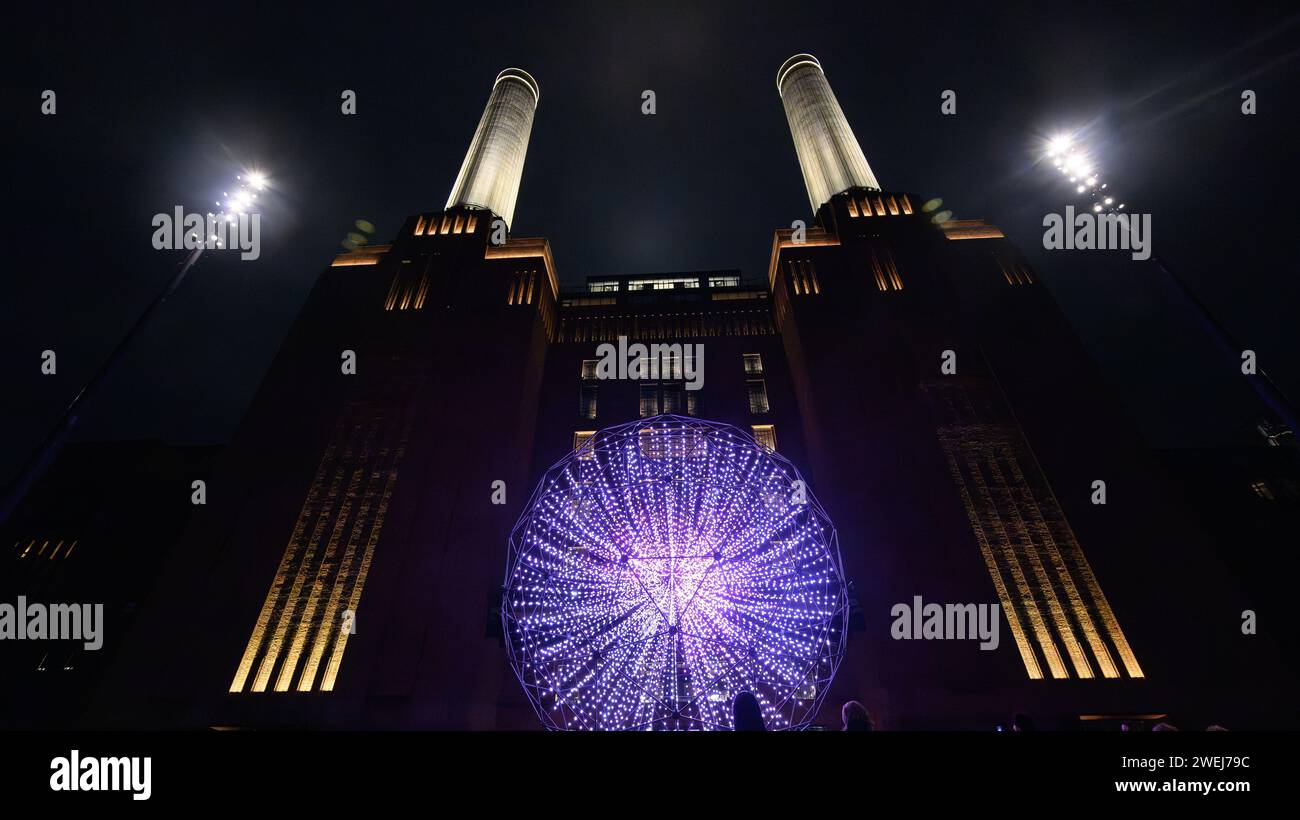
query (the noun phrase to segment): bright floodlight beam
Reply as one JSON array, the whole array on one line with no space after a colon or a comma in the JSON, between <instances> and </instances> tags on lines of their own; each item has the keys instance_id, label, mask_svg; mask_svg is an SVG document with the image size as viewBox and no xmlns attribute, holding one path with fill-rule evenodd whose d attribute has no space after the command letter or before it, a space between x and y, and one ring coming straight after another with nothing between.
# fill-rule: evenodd
<instances>
[{"instance_id":1,"label":"bright floodlight beam","mask_svg":"<svg viewBox=\"0 0 1300 820\"><path fill-rule=\"evenodd\" d=\"M100 366L64 410L58 421L34 451L0 499L0 527L6 522L37 480L43 475L61 451L79 420L86 403L121 359L125 351L142 328L180 284L203 251L205 243L201 243L198 247L191 249L175 274L142 313ZM253 209L256 194L248 191L241 177L236 177L240 184L237 196L244 205L241 213ZM255 187L264 188L266 184L266 175L256 171L249 180Z\"/></svg>"},{"instance_id":2,"label":"bright floodlight beam","mask_svg":"<svg viewBox=\"0 0 1300 820\"><path fill-rule=\"evenodd\" d=\"M1126 209L1126 202L1116 204L1107 183L1101 182L1100 176L1086 158L1087 154L1070 136L1062 134L1052 138L1047 145L1047 156L1072 184L1082 179L1083 184L1076 186L1076 194L1086 194L1092 199L1091 210L1096 213L1117 213ZM1210 311L1181 278L1153 251L1150 259L1173 283L1176 291L1185 298L1209 333L1218 343L1234 368L1239 366L1240 351L1246 349ZM1262 368L1258 367L1255 374L1247 375L1247 379L1266 407L1273 411L1291 433L1291 443L1296 445L1296 435L1300 433L1300 414L1296 407Z\"/></svg>"}]
</instances>

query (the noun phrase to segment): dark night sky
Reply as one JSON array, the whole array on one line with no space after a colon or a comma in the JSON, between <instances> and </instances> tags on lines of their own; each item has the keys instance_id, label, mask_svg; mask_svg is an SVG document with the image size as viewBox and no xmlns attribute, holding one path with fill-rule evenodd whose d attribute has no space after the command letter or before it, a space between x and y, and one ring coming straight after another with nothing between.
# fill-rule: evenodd
<instances>
[{"instance_id":1,"label":"dark night sky","mask_svg":"<svg viewBox=\"0 0 1300 820\"><path fill-rule=\"evenodd\" d=\"M263 256L257 263L210 252L135 348L85 425L86 435L217 442L229 436L312 283L356 218L370 219L385 242L409 213L442 207L497 71L516 64L536 75L542 91L514 225L516 234L549 236L563 281L577 284L590 275L729 267L764 275L773 229L810 214L774 79L778 65L796 51L817 55L883 187L943 198L959 217L983 217L1000 226L1027 253L1154 443L1194 444L1231 438L1253 419L1243 382L1172 302L1151 267L1118 255L1042 251L1042 217L1073 199L1053 170L1035 166L1038 139L1061 128L1086 126L1104 173L1132 208L1153 213L1155 246L1291 393L1299 398L1295 207L1300 20L1283 4L1250 7L1088 3L1071 12L1043 4L855 4L660 6L438 3L284 11L267 2L253 12L225 4L171 4L166 12L127 14L104 5L55 11L10 32L23 59L5 75L9 215L0 318L0 384L4 385L0 478L8 476L173 270L182 252L152 250L150 218L179 204L205 211L243 163L269 170L277 187L263 218ZM59 376L39 376L39 353L47 347L59 352ZM1242 116L1239 95L1247 87L1258 93L1259 115ZM339 114L341 90L358 91L358 116ZM957 117L939 115L942 90L958 91ZM39 115L40 91L58 92L58 115ZM657 92L658 114L640 114L642 90Z\"/></svg>"}]
</instances>

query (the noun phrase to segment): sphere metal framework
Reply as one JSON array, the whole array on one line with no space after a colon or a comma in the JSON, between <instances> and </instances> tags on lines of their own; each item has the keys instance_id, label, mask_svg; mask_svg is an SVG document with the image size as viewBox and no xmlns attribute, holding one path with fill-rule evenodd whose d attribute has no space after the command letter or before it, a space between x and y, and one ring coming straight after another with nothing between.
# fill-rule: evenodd
<instances>
[{"instance_id":1,"label":"sphere metal framework","mask_svg":"<svg viewBox=\"0 0 1300 820\"><path fill-rule=\"evenodd\" d=\"M602 430L547 471L511 535L502 606L503 627L511 664L544 726L555 730L723 730L732 728L731 700L742 690L756 694L769 729L800 729L812 722L844 654L848 599L835 529L791 463L734 426L665 414Z\"/></svg>"}]
</instances>

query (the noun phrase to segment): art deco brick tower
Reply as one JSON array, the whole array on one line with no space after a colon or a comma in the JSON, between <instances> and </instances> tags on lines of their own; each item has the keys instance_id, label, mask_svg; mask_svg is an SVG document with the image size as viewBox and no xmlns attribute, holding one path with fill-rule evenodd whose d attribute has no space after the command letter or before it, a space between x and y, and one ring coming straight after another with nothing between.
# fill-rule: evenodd
<instances>
[{"instance_id":1,"label":"art deco brick tower","mask_svg":"<svg viewBox=\"0 0 1300 820\"><path fill-rule=\"evenodd\" d=\"M978 220L944 221L916 194L880 188L815 57L800 53L784 63L776 79L815 218L800 242L792 229L776 231L768 279L804 422L817 491L835 496L826 506L839 527L848 576L854 579L867 628L840 675L845 697L867 695L897 720L923 722L925 713L981 711L979 699L1050 704L1058 689L1024 687L1026 681L1112 681L1115 691L1134 692L1147 673L1120 619L1127 610L1103 593L1102 582L1130 602L1132 577L1150 573L1149 556L1135 556L1159 503L1133 482L1146 467L1131 460L1143 448L1126 429L1090 361L1026 261L997 229ZM982 653L966 642L899 642L889 639L890 607L917 597L939 603L999 603L1003 612L1003 651ZM1108 478L1125 487L1120 509L1091 505L1092 480ZM1084 555L1101 556L1103 572Z\"/></svg>"},{"instance_id":2,"label":"art deco brick tower","mask_svg":"<svg viewBox=\"0 0 1300 820\"><path fill-rule=\"evenodd\" d=\"M509 724L511 697L530 716L491 636L504 545L528 484L540 379L556 307L556 276L547 240L504 236L494 222L512 223L539 85L523 70L509 68L498 76L444 210L410 216L392 243L342 254L321 275L268 372L208 491L209 501L179 554L171 600L149 609L160 616L135 640L130 664L150 665L146 679L165 703L169 693L186 693L177 713L145 706L145 722L286 725L494 728ZM511 494L509 506L489 503L494 481L504 481Z\"/></svg>"}]
</instances>

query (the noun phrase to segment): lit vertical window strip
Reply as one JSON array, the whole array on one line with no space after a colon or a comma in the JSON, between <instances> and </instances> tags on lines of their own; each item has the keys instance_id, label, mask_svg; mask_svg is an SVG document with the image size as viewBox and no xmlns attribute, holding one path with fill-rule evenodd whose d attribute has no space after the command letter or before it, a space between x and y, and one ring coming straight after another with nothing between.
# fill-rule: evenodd
<instances>
[{"instance_id":1,"label":"lit vertical window strip","mask_svg":"<svg viewBox=\"0 0 1300 820\"><path fill-rule=\"evenodd\" d=\"M385 301L385 310L390 311L394 309L396 305L398 292L401 279L401 273L400 270L395 274Z\"/></svg>"},{"instance_id":2,"label":"lit vertical window strip","mask_svg":"<svg viewBox=\"0 0 1300 820\"><path fill-rule=\"evenodd\" d=\"M892 256L888 250L882 249L878 252L873 247L870 251L870 259L876 284L879 291L900 291L904 288Z\"/></svg>"},{"instance_id":3,"label":"lit vertical window strip","mask_svg":"<svg viewBox=\"0 0 1300 820\"><path fill-rule=\"evenodd\" d=\"M278 692L288 691L309 634L315 625L315 618L321 603L321 593L335 565L335 557L344 532L349 527L349 519L364 475L369 475L368 463L377 430L372 426L366 433L366 438L361 447L361 457L356 460L336 518L326 542L323 557L312 573L306 562L300 569L300 580L305 584L311 575L307 596L274 688ZM301 588L302 584L295 582L296 587ZM350 523L355 528L356 521Z\"/></svg>"},{"instance_id":4,"label":"lit vertical window strip","mask_svg":"<svg viewBox=\"0 0 1300 820\"><path fill-rule=\"evenodd\" d=\"M413 420L413 416L408 416L396 448L392 453L386 480L373 523L369 529L369 535L348 597L348 609L355 613L359 607L364 586L373 562L375 550L397 480L397 468L404 456ZM333 691L335 684L350 632L339 628L321 684L321 691Z\"/></svg>"},{"instance_id":5,"label":"lit vertical window strip","mask_svg":"<svg viewBox=\"0 0 1300 820\"><path fill-rule=\"evenodd\" d=\"M972 502L967 511L973 530L999 545L1002 559L1000 563L1011 577L1017 597L1003 601L1004 607L1013 606L1019 601L1054 679L1068 678L1069 674L1059 654L1033 591L1033 587L1021 561L1021 553L1010 537L1000 515L992 492L984 479L982 468L985 458L984 447L981 442L962 438L948 439L941 435L945 448L955 450L961 462L957 477L968 491L967 496Z\"/></svg>"},{"instance_id":6,"label":"lit vertical window strip","mask_svg":"<svg viewBox=\"0 0 1300 820\"><path fill-rule=\"evenodd\" d=\"M1043 509L1044 504L1057 505L1056 499L1045 486L1042 490L1045 497L1041 503L1028 488L1020 492L1023 498L1022 510L1030 519L1055 576L1059 581L1067 603L1104 677L1116 679L1119 675L1109 651L1097 630L1092 617L1058 545L1073 543L1074 550L1082 557L1071 532L1067 538L1060 538L1055 534ZM1064 611L1054 593L1050 593L1059 626L1080 678L1093 678L1092 669L1074 636ZM1017 487L1030 488L1031 483L1025 474L1018 457L1013 453L1004 460L1011 474L1008 483ZM1031 460L1030 467L1036 473L1040 472L1032 458L1032 452L1024 448Z\"/></svg>"},{"instance_id":7,"label":"lit vertical window strip","mask_svg":"<svg viewBox=\"0 0 1300 820\"><path fill-rule=\"evenodd\" d=\"M321 461L229 689L232 693L245 691L251 676L251 691L264 693L274 677L274 691L287 692L307 645L312 646L297 684L298 691L311 691L320 660L337 625L337 605L344 597L355 612L383 523L413 417L405 398L382 404L361 402L348 405L340 416ZM334 650L321 690L331 690L347 635L334 639ZM360 567L356 566L359 546L364 541ZM376 505L376 497L382 481L384 496ZM342 561L335 561L340 545L344 546ZM351 515L357 498L362 499L356 515ZM347 487L340 497L340 490L346 479Z\"/></svg>"},{"instance_id":8,"label":"lit vertical window strip","mask_svg":"<svg viewBox=\"0 0 1300 820\"><path fill-rule=\"evenodd\" d=\"M815 267L810 260L802 260L800 264L805 273L804 286L805 284L805 292L808 292L808 286L810 282L812 287L811 293L820 294L820 286L816 274Z\"/></svg>"},{"instance_id":9,"label":"lit vertical window strip","mask_svg":"<svg viewBox=\"0 0 1300 820\"><path fill-rule=\"evenodd\" d=\"M308 493L272 582L271 588L258 615L250 638L229 689L233 693L242 692L254 664L262 649L272 622L282 603L283 591L290 572L299 560L304 538L312 513L320 503L324 485L333 468L338 445L336 441L344 424L341 418L309 487ZM255 684L254 691L264 691L265 682L259 687Z\"/></svg>"},{"instance_id":10,"label":"lit vertical window strip","mask_svg":"<svg viewBox=\"0 0 1300 820\"><path fill-rule=\"evenodd\" d=\"M1036 680L1043 679L1044 675L1021 621L1021 612L1015 605L1003 576L989 537L982 526L976 524L980 519L968 485L964 479L956 458L956 447L941 433L940 438L948 462L950 473L958 489L963 505L972 524L972 528L1005 615L1029 678Z\"/></svg>"},{"instance_id":11,"label":"lit vertical window strip","mask_svg":"<svg viewBox=\"0 0 1300 820\"><path fill-rule=\"evenodd\" d=\"M1001 458L986 452L985 470L998 485L998 495L1012 500L1000 510L1005 536L1009 541L1026 546L1023 553L1039 589L1046 609L1078 677L1085 680L1094 677L1094 673L1071 626L1056 590L1054 581L1059 580L1064 584L1069 582L1059 574L1060 562L1050 562L1050 555L1054 551L1050 534L1037 515L1039 526L1033 528L1025 518L1036 516L1037 504L1019 467L1016 450L1008 444L998 454ZM1059 572L1056 578L1050 577L1046 568L1050 565ZM1004 473L1002 464L1007 464L1013 473L1009 476ZM1086 612L1080 608L1074 614L1087 618Z\"/></svg>"},{"instance_id":12,"label":"lit vertical window strip","mask_svg":"<svg viewBox=\"0 0 1300 820\"><path fill-rule=\"evenodd\" d=\"M929 382L923 386L939 416L939 439L1030 678L1043 678L1039 661L1020 619L1026 619L1053 678L1062 679L1072 677L1057 649L1057 640L1064 648L1076 678L1094 678L1093 660L1105 679L1122 678L1112 656L1112 646L1130 678L1143 678L1143 673L1057 501L1013 418L991 381Z\"/></svg>"},{"instance_id":13,"label":"lit vertical window strip","mask_svg":"<svg viewBox=\"0 0 1300 820\"><path fill-rule=\"evenodd\" d=\"M422 309L424 305L430 285L430 278L427 270L422 276L413 307L415 309Z\"/></svg>"},{"instance_id":14,"label":"lit vertical window strip","mask_svg":"<svg viewBox=\"0 0 1300 820\"><path fill-rule=\"evenodd\" d=\"M269 685L289 632L304 601L303 589L310 566L314 561L325 529L339 500L339 491L347 474L346 466L354 457L355 438L362 430L361 425L347 424L341 459L333 461L332 475L325 488L319 509L311 511L305 507L302 512L314 519L310 536L293 551L295 559L289 566L283 566L284 573L277 573L277 585L282 592L287 585L288 590L279 603L279 615L267 643L266 651L254 677L252 688L255 692L265 691Z\"/></svg>"}]
</instances>

